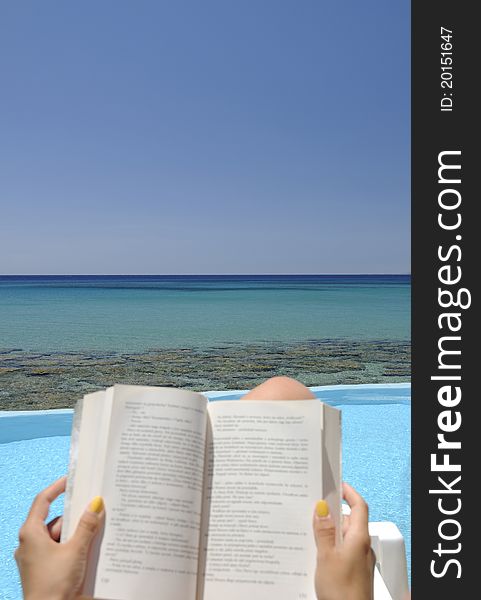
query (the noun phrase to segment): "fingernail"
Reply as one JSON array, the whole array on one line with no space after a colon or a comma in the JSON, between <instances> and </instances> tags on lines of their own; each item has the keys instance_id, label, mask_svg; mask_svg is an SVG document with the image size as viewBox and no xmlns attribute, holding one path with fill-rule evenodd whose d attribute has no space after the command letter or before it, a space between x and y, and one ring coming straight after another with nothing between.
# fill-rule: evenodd
<instances>
[{"instance_id":1,"label":"fingernail","mask_svg":"<svg viewBox=\"0 0 481 600\"><path fill-rule=\"evenodd\" d=\"M328 503L324 500L320 500L316 503L315 512L316 516L322 518L327 517L329 514L329 508Z\"/></svg>"},{"instance_id":2,"label":"fingernail","mask_svg":"<svg viewBox=\"0 0 481 600\"><path fill-rule=\"evenodd\" d=\"M101 513L104 507L103 497L99 496L95 496L91 501L89 505L89 510L94 513L99 514Z\"/></svg>"}]
</instances>

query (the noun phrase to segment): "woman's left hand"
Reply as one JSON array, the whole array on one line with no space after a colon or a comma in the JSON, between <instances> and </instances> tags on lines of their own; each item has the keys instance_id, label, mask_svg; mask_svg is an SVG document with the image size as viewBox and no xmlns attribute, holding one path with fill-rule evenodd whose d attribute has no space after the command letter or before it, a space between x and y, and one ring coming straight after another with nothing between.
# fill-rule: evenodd
<instances>
[{"instance_id":1,"label":"woman's left hand","mask_svg":"<svg viewBox=\"0 0 481 600\"><path fill-rule=\"evenodd\" d=\"M65 491L67 477L62 477L37 495L31 507L28 517L19 532L19 546L14 554L19 568L25 600L72 600L80 597L85 577L89 550L92 542L101 527L105 515L102 498L98 497L94 498L82 516L72 537L65 543L58 543L60 533L59 520L46 526L45 522L52 502Z\"/></svg>"}]
</instances>

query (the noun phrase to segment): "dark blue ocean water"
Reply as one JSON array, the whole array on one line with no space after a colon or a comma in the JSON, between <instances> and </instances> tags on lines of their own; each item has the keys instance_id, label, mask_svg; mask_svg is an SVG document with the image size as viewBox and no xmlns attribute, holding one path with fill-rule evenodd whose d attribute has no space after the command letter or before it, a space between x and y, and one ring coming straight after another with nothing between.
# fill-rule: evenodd
<instances>
[{"instance_id":1,"label":"dark blue ocean water","mask_svg":"<svg viewBox=\"0 0 481 600\"><path fill-rule=\"evenodd\" d=\"M134 352L157 348L196 346L213 346L227 343L272 342L291 342L309 339L410 340L410 275L216 275L116 276L0 276L0 350L16 348L29 351L119 351Z\"/></svg>"}]
</instances>

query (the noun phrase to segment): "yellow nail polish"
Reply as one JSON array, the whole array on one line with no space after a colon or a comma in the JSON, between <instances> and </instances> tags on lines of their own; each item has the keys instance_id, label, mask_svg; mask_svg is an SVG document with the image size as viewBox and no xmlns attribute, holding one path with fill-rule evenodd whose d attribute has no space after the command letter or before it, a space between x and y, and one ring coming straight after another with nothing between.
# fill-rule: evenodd
<instances>
[{"instance_id":1,"label":"yellow nail polish","mask_svg":"<svg viewBox=\"0 0 481 600\"><path fill-rule=\"evenodd\" d=\"M319 517L327 517L329 514L329 507L326 501L324 500L319 500L316 505L315 510L316 515Z\"/></svg>"},{"instance_id":2,"label":"yellow nail polish","mask_svg":"<svg viewBox=\"0 0 481 600\"><path fill-rule=\"evenodd\" d=\"M100 496L95 496L91 501L89 505L89 509L90 511L98 514L102 512L104 505L103 498Z\"/></svg>"}]
</instances>

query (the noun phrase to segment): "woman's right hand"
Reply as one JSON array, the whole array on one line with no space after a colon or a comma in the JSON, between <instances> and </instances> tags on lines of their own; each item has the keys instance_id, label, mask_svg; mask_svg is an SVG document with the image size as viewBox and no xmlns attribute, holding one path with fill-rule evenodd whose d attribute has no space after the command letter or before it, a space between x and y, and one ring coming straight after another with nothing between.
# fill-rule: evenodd
<instances>
[{"instance_id":1,"label":"woman's right hand","mask_svg":"<svg viewBox=\"0 0 481 600\"><path fill-rule=\"evenodd\" d=\"M350 486L343 483L343 496L351 508L351 514L344 517L343 528L343 542L338 548L335 544L335 526L329 514L328 504L322 500L316 505L313 521L314 532L317 548L317 563L315 579L315 587L318 600L373 600L373 585L375 558L370 546L370 539L368 529L368 506L362 497Z\"/></svg>"},{"instance_id":2,"label":"woman's right hand","mask_svg":"<svg viewBox=\"0 0 481 600\"><path fill-rule=\"evenodd\" d=\"M80 599L87 566L87 559L90 547L95 537L100 530L105 516L102 499L98 497L94 498L82 516L72 537L65 543L58 543L60 535L59 520L49 526L45 524L52 501L65 491L67 478L63 477L37 495L33 503L28 516L19 533L19 546L14 555L18 564L25 600L75 600Z\"/></svg>"}]
</instances>

